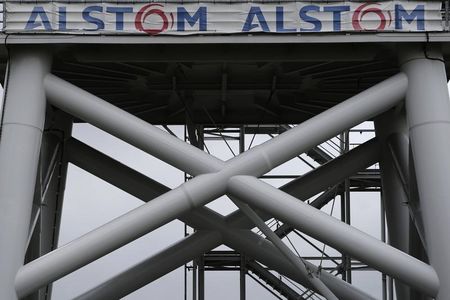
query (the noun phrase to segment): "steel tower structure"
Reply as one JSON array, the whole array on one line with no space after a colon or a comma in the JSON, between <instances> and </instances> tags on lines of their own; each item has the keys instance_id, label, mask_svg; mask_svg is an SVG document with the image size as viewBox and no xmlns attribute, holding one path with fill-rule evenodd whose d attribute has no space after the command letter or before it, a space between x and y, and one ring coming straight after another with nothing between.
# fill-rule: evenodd
<instances>
[{"instance_id":1,"label":"steel tower structure","mask_svg":"<svg viewBox=\"0 0 450 300\"><path fill-rule=\"evenodd\" d=\"M448 25L448 0L437 12L439 20L428 20L427 4L412 1L414 9L403 8L401 1L381 1L377 3L358 3L325 1L298 2L299 16L317 29L321 18L308 14L318 10L333 17L332 32L293 32L282 13L294 2L259 8L253 3L240 33L232 27L211 34L206 27L215 21L201 22L214 4L191 3L196 10L171 2L177 13L146 11L152 4L133 1L5 1L2 56L5 68L4 98L0 144L0 299L51 299L51 283L177 218L195 230L177 243L79 296L77 299L118 299L184 265L195 271L195 298L204 299L204 270L233 267L241 271L241 298L245 299L245 273L258 276L288 299L307 299L268 270L274 270L324 299L374 299L351 284L352 264L357 261L394 279L397 299L448 299L450 292L450 199L450 155L450 101L447 88L446 57L450 55ZM142 200L145 204L59 248L57 244L67 167L70 162ZM173 190L71 137L73 122L87 122L187 173L186 182ZM381 189L389 237L388 244L350 226L350 191ZM300 232L326 244L342 253L336 268L335 274L292 252L283 239L291 232ZM269 171L305 153L320 165L277 189L262 180ZM239 154L225 162L204 151L205 140L215 137L239 140ZM365 121L375 121L376 137L356 147L350 147L350 129ZM226 194L240 209L224 217L204 205ZM319 210L338 195L342 195L342 222ZM246 134L271 134L273 139L247 150L244 141ZM355 30L335 27L346 15L371 6L352 23ZM186 125L186 142L155 125ZM337 138L340 142L335 158L318 145ZM369 14L382 24L366 29L354 25ZM155 13L163 21L155 33L154 23L141 21ZM276 20L265 22L263 11L272 7ZM235 251L210 252L222 243ZM198 26L198 31L185 36L185 26ZM117 17L112 31L108 29L109 15ZM73 27L82 21L97 29ZM141 9L130 23L127 15L135 13L134 6ZM138 32L121 32L131 23ZM274 219L282 223L275 230L268 221ZM380 169L367 169L379 161ZM177 36L168 22L183 34ZM231 11L242 4L228 4ZM396 8L392 18L388 5ZM262 32L249 32L259 26ZM382 26L396 26L390 31ZM258 228L263 236L251 229Z\"/></svg>"}]
</instances>

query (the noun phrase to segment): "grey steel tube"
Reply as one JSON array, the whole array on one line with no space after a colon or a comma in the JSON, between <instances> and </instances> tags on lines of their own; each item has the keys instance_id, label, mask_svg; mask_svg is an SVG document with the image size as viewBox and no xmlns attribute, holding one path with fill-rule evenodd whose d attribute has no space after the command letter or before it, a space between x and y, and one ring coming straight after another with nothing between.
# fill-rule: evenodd
<instances>
[{"instance_id":1,"label":"grey steel tube","mask_svg":"<svg viewBox=\"0 0 450 300\"><path fill-rule=\"evenodd\" d=\"M169 191L169 188L151 179L129 167L113 159L93 148L74 138L70 138L67 142L66 149L68 160L75 165L117 187L146 202L147 202Z\"/></svg>"},{"instance_id":2,"label":"grey steel tube","mask_svg":"<svg viewBox=\"0 0 450 300\"><path fill-rule=\"evenodd\" d=\"M38 49L28 46L11 48L11 55L8 66L7 82L5 88L4 117L2 121L0 147L0 204L2 208L0 212L0 299L18 299L14 287L14 279L18 270L23 264L24 260L36 180L42 134L45 120L46 102L43 86L43 77L50 71L51 57L42 49Z\"/></svg>"},{"instance_id":3,"label":"grey steel tube","mask_svg":"<svg viewBox=\"0 0 450 300\"><path fill-rule=\"evenodd\" d=\"M437 296L439 300L448 299L450 294L450 237L449 233L450 223L449 215L450 211L450 186L449 182L450 174L450 103L445 65L441 51L437 49L425 49L421 46L416 47L409 45L400 53L402 67L410 81L406 98L406 110L409 128L410 140L423 219L427 251L431 265L435 268L441 282L442 283Z\"/></svg>"},{"instance_id":4,"label":"grey steel tube","mask_svg":"<svg viewBox=\"0 0 450 300\"><path fill-rule=\"evenodd\" d=\"M68 143L68 152L69 160L76 165L144 201L148 201L159 193L164 193L170 189L139 173L92 148L72 138ZM378 158L379 146L374 138L343 155L328 163L285 185L281 189L293 194L304 201L326 187L334 184L376 162ZM87 292L88 297L79 299L109 299L117 295L126 295L152 281L137 281L127 280L130 275L133 279L135 268L149 270L141 275L152 279L154 270L151 266L152 259L150 258L112 278L103 284ZM227 226L218 227L223 223L220 215L206 208L200 208L195 212L180 216L181 220L198 229L233 230ZM331 276L327 284L333 284L333 291L344 299L368 299L368 296L363 297L364 293L353 290L352 286L346 284L342 285L336 277ZM241 228L249 228L253 227L251 222L247 222L247 217L237 210L227 218L231 226L237 226ZM204 251L199 251L195 257L209 250L204 248ZM130 284L122 285L121 280L126 280ZM128 186L128 181L134 182ZM277 262L273 269L277 269ZM277 257L276 250L273 255ZM269 215L263 215L267 219ZM217 224L213 228L211 224ZM252 241L246 243L252 245ZM234 242L239 241L238 237Z\"/></svg>"},{"instance_id":5,"label":"grey steel tube","mask_svg":"<svg viewBox=\"0 0 450 300\"><path fill-rule=\"evenodd\" d=\"M430 266L350 226L308 205L262 181L250 176L237 176L230 178L228 186L228 193L253 206L270 213L275 217L293 226L311 236L366 263L371 266L418 289L431 296L435 296L439 288L439 280L434 269Z\"/></svg>"},{"instance_id":6,"label":"grey steel tube","mask_svg":"<svg viewBox=\"0 0 450 300\"><path fill-rule=\"evenodd\" d=\"M229 178L234 174L260 176L266 173L274 168L319 144L335 136L341 132L373 117L391 108L403 100L409 83L405 74L399 73L331 108L315 116L270 140L243 153L227 161L226 168L221 171Z\"/></svg>"},{"instance_id":7,"label":"grey steel tube","mask_svg":"<svg viewBox=\"0 0 450 300\"><path fill-rule=\"evenodd\" d=\"M44 80L48 101L52 104L61 109L94 125L152 155L192 175L196 175L219 171L225 165L222 161L204 152L131 114L126 112L103 100L51 74L49 74Z\"/></svg>"},{"instance_id":8,"label":"grey steel tube","mask_svg":"<svg viewBox=\"0 0 450 300\"><path fill-rule=\"evenodd\" d=\"M376 134L380 141L382 151L380 163L383 192L382 196L386 213L386 217L389 235L389 244L406 253L410 254L409 247L410 215L408 206L409 200L403 184L396 167L395 162L391 154L392 148L389 144L395 139L399 142L408 141L408 130L404 113L396 113L395 110L391 110L378 117L375 121ZM409 287L396 280L395 280L397 299L410 299L410 294ZM403 161L408 161L408 145L402 148L403 152L397 152L397 157Z\"/></svg>"}]
</instances>

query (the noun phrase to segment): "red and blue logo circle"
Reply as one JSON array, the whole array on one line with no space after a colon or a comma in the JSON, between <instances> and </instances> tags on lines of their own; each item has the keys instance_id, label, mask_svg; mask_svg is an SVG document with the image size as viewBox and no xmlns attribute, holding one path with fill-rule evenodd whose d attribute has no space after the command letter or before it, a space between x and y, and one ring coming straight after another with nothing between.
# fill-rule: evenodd
<instances>
[{"instance_id":1,"label":"red and blue logo circle","mask_svg":"<svg viewBox=\"0 0 450 300\"><path fill-rule=\"evenodd\" d=\"M391 11L385 12L381 8L373 6L379 6L381 3L365 3L357 8L354 13L352 19L352 24L354 29L361 31L369 30L380 31L384 30L391 25L392 21L392 16L390 12ZM369 14L373 14L377 16L380 20L379 24L377 28L367 28L362 25L364 21L364 17Z\"/></svg>"},{"instance_id":2,"label":"red and blue logo circle","mask_svg":"<svg viewBox=\"0 0 450 300\"><path fill-rule=\"evenodd\" d=\"M173 29L174 21L173 13L166 14L163 10L164 6L160 4L150 4L142 7L136 15L135 22L135 26L137 30L144 32L150 35L156 35L169 29ZM146 24L146 20L152 17L155 18L159 18L161 21L161 25L155 27L148 24Z\"/></svg>"}]
</instances>

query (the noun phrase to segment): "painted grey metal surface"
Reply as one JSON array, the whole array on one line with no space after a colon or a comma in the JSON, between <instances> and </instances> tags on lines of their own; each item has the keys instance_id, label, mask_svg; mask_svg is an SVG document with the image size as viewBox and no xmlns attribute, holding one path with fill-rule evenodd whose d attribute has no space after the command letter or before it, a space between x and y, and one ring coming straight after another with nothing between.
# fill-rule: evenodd
<instances>
[{"instance_id":1,"label":"painted grey metal surface","mask_svg":"<svg viewBox=\"0 0 450 300\"><path fill-rule=\"evenodd\" d=\"M73 139L69 144L72 149L69 153L71 162L91 173L111 183L144 201L148 201L154 197L155 190L161 193L170 190L165 187L95 150ZM329 163L284 186L280 189L293 194L301 199L308 199L310 194L315 194L326 186L341 181L340 176L346 177L374 163L378 156L378 145L372 140ZM232 247L238 247L244 251L250 251L251 256L278 269L278 266L284 266L279 271L297 280L304 281L296 275L295 269L286 261L281 258L277 258L277 249L269 250L268 255L260 255L258 249L251 250L244 250L242 244L252 247L255 238L259 239L261 245L261 238L249 232L249 236L240 234L229 226L224 221L237 228L251 228L252 224L241 211L227 216L228 221L220 220L220 216L206 208L202 208L195 211L188 216L183 215L179 219L198 229L214 229L229 237L228 244ZM134 266L97 287L81 295L79 299L109 299L116 296L124 296L156 279L152 263L156 257L163 257L163 252ZM370 297L346 284L333 276L326 276L326 271L321 273L336 294L345 299L369 299ZM147 280L132 280L137 274L141 274ZM210 249L206 247L191 257L195 257ZM157 270L163 274L170 272L171 268L165 267L163 271ZM126 179L135 182L134 186L128 185ZM144 275L136 270L146 270ZM343 170L334 175L334 170ZM304 189L292 188L296 186ZM218 247L219 243L211 247Z\"/></svg>"},{"instance_id":2,"label":"painted grey metal surface","mask_svg":"<svg viewBox=\"0 0 450 300\"><path fill-rule=\"evenodd\" d=\"M272 214L281 220L294 226L299 230L358 259L379 270L415 287L429 295L435 295L439 288L439 280L433 268L426 264L394 248L387 248L385 244L370 236L343 223L338 220L295 200L296 199L251 176L237 176L230 179L228 186L228 192L232 195L253 206ZM276 203L272 199L277 199Z\"/></svg>"},{"instance_id":3,"label":"painted grey metal surface","mask_svg":"<svg viewBox=\"0 0 450 300\"><path fill-rule=\"evenodd\" d=\"M128 192L144 201L149 201L158 195L169 190L169 189L122 164L91 148L73 139L69 144L69 156L72 163ZM344 178L363 169L377 161L378 157L378 145L375 140L371 140L329 163L285 185L281 189L304 201L321 190L340 181ZM150 258L112 278L103 284L83 294L79 299L109 299L117 295L124 296L155 279L151 265L154 258ZM204 207L188 216L183 215L179 219L198 229L215 229L222 233L228 232L227 236L231 237L230 246L241 245L240 238L232 238L237 235L228 226L219 226L213 224L223 224L218 215ZM355 299L368 298L368 296L343 284L332 276L328 276L327 284L331 284L335 292L343 298L348 299ZM238 212L230 215L226 218L233 227L244 229L253 227L244 214ZM272 265L276 270L281 263L275 258L278 252L274 251L269 261L275 261ZM279 271L298 279L293 271L287 268L283 268ZM256 249L250 253L266 264L267 258L259 256ZM140 274L136 269L146 270L145 274ZM147 280L142 281L135 277L144 276ZM262 214L264 219L269 219L268 215ZM206 215L210 215L208 219L202 220ZM203 251L199 251L194 257L200 255ZM169 272L171 268L165 268L165 272ZM246 245L252 245L251 239ZM210 220L212 216L218 220ZM135 183L130 186L129 181ZM123 281L129 283L124 286ZM206 247L203 252L209 251ZM287 261L284 265L290 265Z\"/></svg>"},{"instance_id":4,"label":"painted grey metal surface","mask_svg":"<svg viewBox=\"0 0 450 300\"><path fill-rule=\"evenodd\" d=\"M397 152L396 157L408 162L409 140L407 125L404 112L392 110L378 117L375 122L377 137L383 140L382 144L382 153L380 163L382 177L383 191L382 199L386 212L386 217L389 235L389 244L406 253L410 253L409 248L409 235L410 230L416 230L410 227L410 216L408 207L409 199L399 173L396 167L393 155L391 154L394 150L393 144L406 143L406 146L401 148L403 152ZM409 287L396 280L396 294L398 299L410 299Z\"/></svg>"},{"instance_id":5,"label":"painted grey metal surface","mask_svg":"<svg viewBox=\"0 0 450 300\"><path fill-rule=\"evenodd\" d=\"M41 51L30 47L26 49L16 49L11 57L8 72L5 94L5 99L1 132L0 149L0 203L1 207L0 214L0 299L16 299L14 281L17 271L24 262L34 194L42 134L44 126L46 103L42 80L50 68L50 57ZM26 83L26 89L22 84Z\"/></svg>"},{"instance_id":6,"label":"painted grey metal surface","mask_svg":"<svg viewBox=\"0 0 450 300\"><path fill-rule=\"evenodd\" d=\"M409 47L401 49L400 57L403 68L408 77L410 83L406 98L406 109L409 126L410 141L411 145L424 224L428 255L432 266L436 269L441 285L437 299L446 299L450 293L450 262L448 258L450 251L450 237L447 232L450 227L450 220L447 215L450 210L450 204L448 200L450 189L448 182L450 167L450 158L447 153L450 148L450 100L446 85L447 79L440 51L435 49Z\"/></svg>"},{"instance_id":7,"label":"painted grey metal surface","mask_svg":"<svg viewBox=\"0 0 450 300\"><path fill-rule=\"evenodd\" d=\"M193 175L197 175L220 170L225 165L220 160L204 152L197 149L193 146L183 142L164 131L120 109L87 92L80 89L73 85L50 74L45 80L47 96L50 103L72 114L97 127L102 128L111 134L164 161L184 171Z\"/></svg>"},{"instance_id":8,"label":"painted grey metal surface","mask_svg":"<svg viewBox=\"0 0 450 300\"><path fill-rule=\"evenodd\" d=\"M201 206L221 195L225 192L226 179L234 175L243 174L261 175L315 145L337 134L344 129L355 125L391 107L403 98L407 83L403 74L399 74L333 108L266 143L244 153L227 163L226 167L219 172L208 176L202 175L138 208L93 231L63 247L23 267L16 277L16 284L19 295L25 295L49 281L54 280L90 262L172 220L181 214L195 207ZM220 161L158 129L118 109L96 97L61 80L52 75L48 75L45 80L48 98L51 103L74 115L92 123L169 162L193 174L206 171L207 163L212 165L211 171L218 171ZM339 118L340 114L354 117ZM322 119L331 120L325 124Z\"/></svg>"}]
</instances>

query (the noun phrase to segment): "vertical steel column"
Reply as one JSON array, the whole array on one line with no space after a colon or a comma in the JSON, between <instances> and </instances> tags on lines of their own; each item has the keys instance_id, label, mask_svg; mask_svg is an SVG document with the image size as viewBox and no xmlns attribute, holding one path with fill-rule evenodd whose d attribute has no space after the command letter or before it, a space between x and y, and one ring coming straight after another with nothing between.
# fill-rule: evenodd
<instances>
[{"instance_id":1,"label":"vertical steel column","mask_svg":"<svg viewBox=\"0 0 450 300\"><path fill-rule=\"evenodd\" d=\"M346 177L344 184L344 192L345 198L344 196L345 202L344 201L345 209L345 223L349 225L351 224L351 203L350 196L351 198L350 189L350 179ZM346 261L345 264L346 280L348 283L352 283L352 259L349 255L345 256ZM344 143L345 147L344 149L344 153L347 153L350 149L350 131L348 130L344 132Z\"/></svg>"},{"instance_id":2,"label":"vertical steel column","mask_svg":"<svg viewBox=\"0 0 450 300\"><path fill-rule=\"evenodd\" d=\"M202 256L201 254L200 259L198 267L198 300L205 300L205 270L204 259L204 255L202 252Z\"/></svg>"},{"instance_id":3,"label":"vertical steel column","mask_svg":"<svg viewBox=\"0 0 450 300\"><path fill-rule=\"evenodd\" d=\"M72 124L72 117L60 110L52 111L47 109L47 116L45 124L45 130L42 139L39 168L37 173L37 179L30 230L28 238L28 246L25 258L25 264L55 249L58 243L61 214L62 209L68 164L67 157L68 153L66 145L68 140L71 136ZM50 299L52 291L52 285L50 284L27 298L27 300L38 299Z\"/></svg>"},{"instance_id":4,"label":"vertical steel column","mask_svg":"<svg viewBox=\"0 0 450 300\"><path fill-rule=\"evenodd\" d=\"M375 127L377 136L380 140L382 153L380 161L382 186L383 190L382 200L385 208L389 237L389 244L406 253L409 253L409 232L410 218L408 206L408 197L405 192L403 184L395 165L393 154L394 149L393 144L406 144L405 147L401 147L401 153L399 148L396 148L395 156L405 161L408 161L408 136L406 120L403 113L391 110L378 117L375 121ZM409 287L396 280L395 280L397 299L410 299L410 294Z\"/></svg>"},{"instance_id":5,"label":"vertical steel column","mask_svg":"<svg viewBox=\"0 0 450 300\"><path fill-rule=\"evenodd\" d=\"M388 282L388 300L394 300L394 279L392 277L388 277L389 281Z\"/></svg>"},{"instance_id":6,"label":"vertical steel column","mask_svg":"<svg viewBox=\"0 0 450 300\"><path fill-rule=\"evenodd\" d=\"M450 236L447 232L450 227L450 185L448 181L450 177L450 102L447 85L447 80L444 62L440 51L436 49L430 50L409 45L400 52L402 68L407 75L409 83L406 98L406 106L413 160L415 165L417 183L423 218L428 253L431 265L435 268L441 283L437 299L447 299L450 293Z\"/></svg>"},{"instance_id":7,"label":"vertical steel column","mask_svg":"<svg viewBox=\"0 0 450 300\"><path fill-rule=\"evenodd\" d=\"M192 262L193 263L192 274L192 300L200 300L204 299L204 254L202 253L198 259L198 263L195 258ZM196 125L189 121L189 117L187 124L185 127L185 135L186 133L186 128L189 135L189 141L191 144L204 151L205 144L204 143L204 127L201 125ZM189 174L185 173L185 182ZM202 291L199 291L201 287ZM196 230L194 228L194 233ZM186 135L185 140L186 142Z\"/></svg>"},{"instance_id":8,"label":"vertical steel column","mask_svg":"<svg viewBox=\"0 0 450 300\"><path fill-rule=\"evenodd\" d=\"M350 225L350 179L346 178L342 184L342 191L340 196L341 198L341 221L349 225ZM352 278L351 277L351 266L352 260L349 256L344 253L341 254L342 266L342 279L347 282L351 283ZM340 146L341 154L347 153L349 150L349 141L350 133L347 129L346 131L340 134Z\"/></svg>"},{"instance_id":9,"label":"vertical steel column","mask_svg":"<svg viewBox=\"0 0 450 300\"><path fill-rule=\"evenodd\" d=\"M240 300L246 300L246 260L244 254L241 253L240 273Z\"/></svg>"},{"instance_id":10,"label":"vertical steel column","mask_svg":"<svg viewBox=\"0 0 450 300\"><path fill-rule=\"evenodd\" d=\"M346 210L345 189L345 180L344 182L340 184L339 188L340 192L340 205L341 203L340 211L341 209L340 215L341 221L345 223L346 217ZM346 264L347 260L345 253L341 252L341 264L340 268L341 276L342 280L347 281L347 274L346 270L347 270ZM345 134L341 132L340 137L340 150L342 156L345 152L346 145L345 144Z\"/></svg>"},{"instance_id":11,"label":"vertical steel column","mask_svg":"<svg viewBox=\"0 0 450 300\"><path fill-rule=\"evenodd\" d=\"M381 240L386 243L386 235L385 208L383 198L383 190L379 193L381 194L380 205L381 227ZM383 272L382 277L382 298L383 300L387 300L387 276Z\"/></svg>"},{"instance_id":12,"label":"vertical steel column","mask_svg":"<svg viewBox=\"0 0 450 300\"><path fill-rule=\"evenodd\" d=\"M40 149L45 117L46 103L43 85L43 78L49 72L50 64L50 56L40 49L26 47L11 49L11 55L8 66L7 83L5 88L4 107L0 141L0 264L0 300L18 299L14 287L15 275L24 262L25 250L28 236Z\"/></svg>"},{"instance_id":13,"label":"vertical steel column","mask_svg":"<svg viewBox=\"0 0 450 300\"><path fill-rule=\"evenodd\" d=\"M243 253L240 253L241 262L240 265L240 300L245 300L246 298L246 261L245 257ZM241 153L245 152L245 126L241 126L240 128L239 135L239 153Z\"/></svg>"},{"instance_id":14,"label":"vertical steel column","mask_svg":"<svg viewBox=\"0 0 450 300\"><path fill-rule=\"evenodd\" d=\"M192 271L193 276L192 283L192 298L193 300L197 300L197 273L198 269L196 260L195 259L191 262L193 262Z\"/></svg>"},{"instance_id":15,"label":"vertical steel column","mask_svg":"<svg viewBox=\"0 0 450 300\"><path fill-rule=\"evenodd\" d=\"M417 227L418 223L411 223L410 227L409 240L409 250L411 255L425 262L429 263L429 259L426 251L426 247L423 222L422 213L420 208L418 190L417 184L416 175L414 164L412 157L411 145L409 145L409 190L409 199L410 203L414 202L416 206L416 212L415 216L420 216L420 224L423 226L418 226ZM427 296L417 290L411 289L410 294L410 300L432 300L433 298ZM414 227L423 229L421 234L418 230L412 230Z\"/></svg>"}]
</instances>

